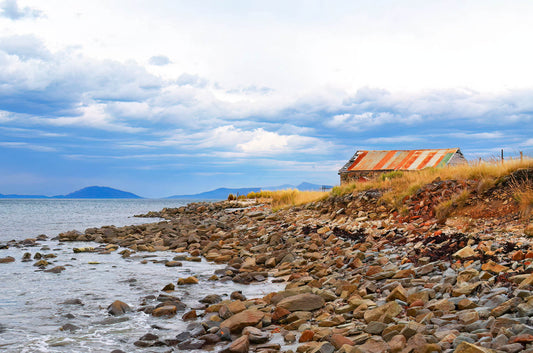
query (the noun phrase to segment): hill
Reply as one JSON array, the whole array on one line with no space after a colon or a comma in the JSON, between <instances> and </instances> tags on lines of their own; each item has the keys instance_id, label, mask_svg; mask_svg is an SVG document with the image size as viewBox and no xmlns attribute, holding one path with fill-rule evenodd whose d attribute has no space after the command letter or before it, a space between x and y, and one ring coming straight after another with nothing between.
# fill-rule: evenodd
<instances>
[{"instance_id":1,"label":"hill","mask_svg":"<svg viewBox=\"0 0 533 353\"><path fill-rule=\"evenodd\" d=\"M238 195L246 195L251 192L258 192L262 190L266 190L273 191L277 190L294 189L302 191L309 191L320 190L324 187L329 189L333 186L313 184L311 183L303 182L298 185L285 184L276 186L262 187L234 188L220 188L213 190L196 194L184 195L176 195L165 198L170 199L202 199L219 200L226 199L229 194Z\"/></svg>"},{"instance_id":2,"label":"hill","mask_svg":"<svg viewBox=\"0 0 533 353\"><path fill-rule=\"evenodd\" d=\"M139 199L143 197L141 197L135 194L108 187L94 186L90 186L65 195L54 196L54 198L69 199Z\"/></svg>"},{"instance_id":3,"label":"hill","mask_svg":"<svg viewBox=\"0 0 533 353\"><path fill-rule=\"evenodd\" d=\"M186 195L175 195L166 198L169 199L196 199L219 200L226 199L229 194L240 195L245 195L251 192L257 192L261 190L261 188L255 187L249 188L220 188L213 190L196 194Z\"/></svg>"},{"instance_id":4,"label":"hill","mask_svg":"<svg viewBox=\"0 0 533 353\"><path fill-rule=\"evenodd\" d=\"M29 195L9 194L0 194L0 199L43 199L50 198L50 197L42 195Z\"/></svg>"}]
</instances>

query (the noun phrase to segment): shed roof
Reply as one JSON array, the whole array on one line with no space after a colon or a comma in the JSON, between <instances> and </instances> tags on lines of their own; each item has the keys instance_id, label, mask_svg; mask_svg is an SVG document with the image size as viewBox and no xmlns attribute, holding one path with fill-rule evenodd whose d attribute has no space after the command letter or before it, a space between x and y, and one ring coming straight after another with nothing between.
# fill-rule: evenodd
<instances>
[{"instance_id":1,"label":"shed roof","mask_svg":"<svg viewBox=\"0 0 533 353\"><path fill-rule=\"evenodd\" d=\"M377 171L382 170L418 170L429 167L441 167L447 165L454 155L458 154L463 158L459 148L451 149L432 149L410 150L366 151L368 150L357 151L350 160L339 172L362 171L373 170Z\"/></svg>"}]
</instances>

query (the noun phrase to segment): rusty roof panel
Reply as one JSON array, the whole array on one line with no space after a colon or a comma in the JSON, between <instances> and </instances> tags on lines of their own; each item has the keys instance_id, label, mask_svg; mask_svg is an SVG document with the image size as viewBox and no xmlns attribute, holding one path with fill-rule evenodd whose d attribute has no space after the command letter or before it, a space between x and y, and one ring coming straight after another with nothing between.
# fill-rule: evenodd
<instances>
[{"instance_id":1,"label":"rusty roof panel","mask_svg":"<svg viewBox=\"0 0 533 353\"><path fill-rule=\"evenodd\" d=\"M370 151L358 151L351 160L349 166L345 171L376 170L417 170L429 167L440 167L445 166L456 153L460 152L458 148L452 149L435 149L413 150Z\"/></svg>"}]
</instances>

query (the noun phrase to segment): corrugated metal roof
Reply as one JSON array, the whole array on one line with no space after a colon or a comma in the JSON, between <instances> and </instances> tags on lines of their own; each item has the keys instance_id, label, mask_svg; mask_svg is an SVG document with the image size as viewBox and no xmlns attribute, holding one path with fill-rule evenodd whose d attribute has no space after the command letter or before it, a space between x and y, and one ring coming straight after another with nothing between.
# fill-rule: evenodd
<instances>
[{"instance_id":1,"label":"corrugated metal roof","mask_svg":"<svg viewBox=\"0 0 533 353\"><path fill-rule=\"evenodd\" d=\"M418 170L429 167L440 167L445 166L456 153L460 152L458 148L452 149L434 149L412 150L367 151L357 151L355 155L345 167L343 171L376 170Z\"/></svg>"}]
</instances>

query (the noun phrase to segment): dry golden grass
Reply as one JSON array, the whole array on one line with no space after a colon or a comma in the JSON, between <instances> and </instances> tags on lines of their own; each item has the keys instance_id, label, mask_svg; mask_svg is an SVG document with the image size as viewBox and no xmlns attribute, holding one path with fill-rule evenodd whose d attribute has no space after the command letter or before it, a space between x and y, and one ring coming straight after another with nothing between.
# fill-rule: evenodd
<instances>
[{"instance_id":1,"label":"dry golden grass","mask_svg":"<svg viewBox=\"0 0 533 353\"><path fill-rule=\"evenodd\" d=\"M439 221L443 221L456 209L464 207L464 206L470 195L470 193L468 190L464 190L454 195L448 200L442 202L435 207L435 213L436 217Z\"/></svg>"},{"instance_id":2,"label":"dry golden grass","mask_svg":"<svg viewBox=\"0 0 533 353\"><path fill-rule=\"evenodd\" d=\"M329 192L313 191L300 191L296 189L285 189L287 190L251 192L247 196L249 199L259 199L270 202L273 209L276 210L287 207L300 205L320 200L329 196Z\"/></svg>"},{"instance_id":3,"label":"dry golden grass","mask_svg":"<svg viewBox=\"0 0 533 353\"><path fill-rule=\"evenodd\" d=\"M394 174L389 177L385 174L381 177L364 183L356 182L335 187L332 191L332 194L339 195L371 189L377 189L386 190L381 201L401 209L402 199L413 194L422 186L431 182L438 178L442 180L479 180L484 192L494 186L499 178L509 174L518 169L523 168L533 168L533 159L529 158L521 160L506 160L503 164L501 161L495 162L482 162L451 167L439 168L429 168L418 171L406 172L399 174Z\"/></svg>"}]
</instances>

